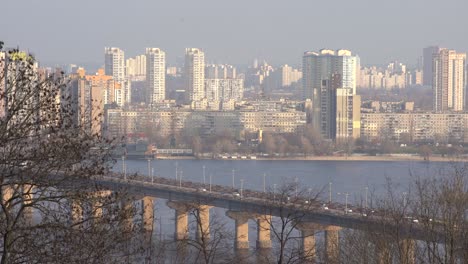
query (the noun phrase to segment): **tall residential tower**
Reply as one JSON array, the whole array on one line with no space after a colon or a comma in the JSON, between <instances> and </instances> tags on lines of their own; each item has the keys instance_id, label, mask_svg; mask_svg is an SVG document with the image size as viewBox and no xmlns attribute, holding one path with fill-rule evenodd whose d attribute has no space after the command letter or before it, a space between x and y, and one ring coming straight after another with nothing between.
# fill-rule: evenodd
<instances>
[{"instance_id":1,"label":"tall residential tower","mask_svg":"<svg viewBox=\"0 0 468 264\"><path fill-rule=\"evenodd\" d=\"M126 79L125 68L126 68L124 51L118 48L112 47L105 47L105 75L112 76L115 81L121 85L121 93L120 95L122 99L120 107L125 104L130 102L131 94L131 84L127 77Z\"/></svg>"},{"instance_id":2,"label":"tall residential tower","mask_svg":"<svg viewBox=\"0 0 468 264\"><path fill-rule=\"evenodd\" d=\"M431 46L423 49L423 85L428 86L432 86L433 80L433 59L434 55L439 53L440 49L438 46Z\"/></svg>"},{"instance_id":3,"label":"tall residential tower","mask_svg":"<svg viewBox=\"0 0 468 264\"><path fill-rule=\"evenodd\" d=\"M187 48L185 55L185 76L186 90L188 97L188 102L199 101L206 97L205 96L204 82L205 66L205 59L204 52L197 48Z\"/></svg>"},{"instance_id":4,"label":"tall residential tower","mask_svg":"<svg viewBox=\"0 0 468 264\"><path fill-rule=\"evenodd\" d=\"M165 52L158 48L146 48L146 69L147 93L147 100L150 105L164 101L166 97L165 96L166 91L165 82L166 67L165 60Z\"/></svg>"},{"instance_id":5,"label":"tall residential tower","mask_svg":"<svg viewBox=\"0 0 468 264\"><path fill-rule=\"evenodd\" d=\"M356 93L357 70L359 63L359 57L352 55L350 51L346 50L340 50L336 51L324 49L319 52L305 52L303 58L303 95L304 99L311 99L312 107L309 113L309 118L312 124L324 137L340 141L347 140L353 138L358 138L360 134L360 98Z\"/></svg>"},{"instance_id":6,"label":"tall residential tower","mask_svg":"<svg viewBox=\"0 0 468 264\"><path fill-rule=\"evenodd\" d=\"M438 112L451 110L452 111L462 111L466 109L465 105L466 99L466 53L457 53L455 50L441 49L438 53L434 54L433 59L433 110Z\"/></svg>"},{"instance_id":7,"label":"tall residential tower","mask_svg":"<svg viewBox=\"0 0 468 264\"><path fill-rule=\"evenodd\" d=\"M105 50L105 75L112 76L114 80L120 82L124 80L125 78L125 58L124 51L118 48L112 47L106 47Z\"/></svg>"}]
</instances>

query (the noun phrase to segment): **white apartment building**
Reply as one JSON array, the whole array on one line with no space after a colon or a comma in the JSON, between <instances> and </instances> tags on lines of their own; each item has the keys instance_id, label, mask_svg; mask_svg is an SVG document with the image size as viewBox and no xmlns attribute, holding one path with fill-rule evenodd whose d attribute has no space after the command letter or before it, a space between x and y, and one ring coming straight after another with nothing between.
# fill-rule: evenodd
<instances>
[{"instance_id":1,"label":"white apartment building","mask_svg":"<svg viewBox=\"0 0 468 264\"><path fill-rule=\"evenodd\" d=\"M137 80L141 80L145 78L146 74L146 63L147 65L146 59L146 55L139 55L134 58L130 58L126 60L126 76L131 79Z\"/></svg>"},{"instance_id":2,"label":"white apartment building","mask_svg":"<svg viewBox=\"0 0 468 264\"><path fill-rule=\"evenodd\" d=\"M244 87L244 83L242 79L205 79L205 85L206 99L209 101L227 101L232 100L237 101L241 101L243 97Z\"/></svg>"},{"instance_id":3,"label":"white apartment building","mask_svg":"<svg viewBox=\"0 0 468 264\"><path fill-rule=\"evenodd\" d=\"M147 96L148 104L150 105L162 102L166 99L165 74L166 76L165 52L158 48L146 48L146 70L147 92Z\"/></svg>"},{"instance_id":4,"label":"white apartment building","mask_svg":"<svg viewBox=\"0 0 468 264\"><path fill-rule=\"evenodd\" d=\"M445 111L449 110L456 111L462 111L465 109L466 69L466 53L458 53L454 50L442 49L437 53L433 55L433 111Z\"/></svg>"},{"instance_id":5,"label":"white apartment building","mask_svg":"<svg viewBox=\"0 0 468 264\"><path fill-rule=\"evenodd\" d=\"M122 106L130 102L131 98L131 82L126 78L125 69L126 69L125 62L125 58L124 51L118 48L114 47L105 47L105 75L112 76L115 81L121 84L121 94L118 96L116 96L116 101L119 106Z\"/></svg>"},{"instance_id":6,"label":"white apartment building","mask_svg":"<svg viewBox=\"0 0 468 264\"><path fill-rule=\"evenodd\" d=\"M205 78L208 79L233 79L237 78L237 71L235 67L231 65L223 64L208 64L210 65L206 65L205 72Z\"/></svg>"},{"instance_id":7,"label":"white apartment building","mask_svg":"<svg viewBox=\"0 0 468 264\"><path fill-rule=\"evenodd\" d=\"M114 47L106 47L105 50L105 74L113 77L114 81L121 82L125 80L125 58L124 51L118 48Z\"/></svg>"},{"instance_id":8,"label":"white apartment building","mask_svg":"<svg viewBox=\"0 0 468 264\"><path fill-rule=\"evenodd\" d=\"M336 51L324 49L318 52L305 52L303 58L303 99L310 99L312 104L309 114L312 126L319 130L324 137L332 139L342 139L359 137L358 133L353 133L359 126L359 117L357 114L360 107L357 103L360 102L356 93L357 71L359 64L359 57L352 55L350 51L346 50L340 50ZM346 108L346 115L340 115L341 111ZM337 108L339 102L341 109ZM347 135L344 131L348 131Z\"/></svg>"},{"instance_id":9,"label":"white apartment building","mask_svg":"<svg viewBox=\"0 0 468 264\"><path fill-rule=\"evenodd\" d=\"M205 57L204 53L201 49L195 48L187 48L185 55L185 82L186 86L187 98L189 102L202 100L205 96L204 82L205 76Z\"/></svg>"},{"instance_id":10,"label":"white apartment building","mask_svg":"<svg viewBox=\"0 0 468 264\"><path fill-rule=\"evenodd\" d=\"M404 139L414 142L456 143L454 142L464 143L468 143L468 114L462 113L361 113L361 137L370 140L390 140L398 142Z\"/></svg>"},{"instance_id":11,"label":"white apartment building","mask_svg":"<svg viewBox=\"0 0 468 264\"><path fill-rule=\"evenodd\" d=\"M280 69L281 73L280 78L281 87L287 87L292 85L293 84L298 82L302 77L302 72L292 67L287 65L283 65Z\"/></svg>"},{"instance_id":12,"label":"white apartment building","mask_svg":"<svg viewBox=\"0 0 468 264\"><path fill-rule=\"evenodd\" d=\"M144 133L150 133L161 136L165 136L181 134L192 135L209 136L230 131L237 135L243 132L257 132L260 130L273 133L293 133L299 131L305 127L306 121L306 113L298 111L189 111L185 110L169 111L150 110L140 111L125 111L121 109L111 109L107 111L107 132L109 136L119 137L124 136L141 135L150 136Z\"/></svg>"}]
</instances>

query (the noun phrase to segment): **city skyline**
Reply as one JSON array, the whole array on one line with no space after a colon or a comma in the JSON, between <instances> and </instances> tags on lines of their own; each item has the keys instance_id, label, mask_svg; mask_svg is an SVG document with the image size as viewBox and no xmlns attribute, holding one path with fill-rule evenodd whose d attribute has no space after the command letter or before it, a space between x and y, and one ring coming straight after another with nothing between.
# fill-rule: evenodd
<instances>
[{"instance_id":1,"label":"city skyline","mask_svg":"<svg viewBox=\"0 0 468 264\"><path fill-rule=\"evenodd\" d=\"M3 4L6 10L11 8L20 9L28 19L16 21L14 27L8 27L13 12L6 12L0 20L0 24L3 28L3 38L7 46L18 46L33 50L46 65L71 63L100 66L101 51L103 46L118 46L132 57L143 52L142 47L160 47L168 53L167 63L172 63L183 56L184 48L193 46L201 48L208 54L207 61L240 65L249 63L254 58L264 59L274 64L300 64L300 53L309 50L317 50L323 47L351 49L363 59L363 64L381 64L395 59L412 65L420 55L420 48L435 44L466 52L468 45L468 39L462 34L463 26L457 17L463 17L467 4L454 0L449 1L442 5L435 5L436 1L406 1L398 0L375 7L370 1L351 2L337 1L333 4L301 1L288 5L263 1L253 2L241 1L227 8L224 4L211 1L196 4L190 3L149 3L145 1L114 3L112 19L103 19L102 13L108 12L109 1L91 2L87 0L78 6L60 2L22 0ZM154 16L151 10L162 10L161 16ZM35 20L35 27L30 26L29 20ZM84 11L87 15L86 20L80 17ZM57 34L51 27L62 30ZM92 41L82 41L83 36ZM70 48L76 52L69 52Z\"/></svg>"},{"instance_id":2,"label":"city skyline","mask_svg":"<svg viewBox=\"0 0 468 264\"><path fill-rule=\"evenodd\" d=\"M468 262L468 44L464 22L468 2L457 0L372 0L286 1L256 0L216 1L84 0L77 2L53 0L6 0L0 3L0 148L0 263L247 263L372 263L431 264Z\"/></svg>"}]
</instances>

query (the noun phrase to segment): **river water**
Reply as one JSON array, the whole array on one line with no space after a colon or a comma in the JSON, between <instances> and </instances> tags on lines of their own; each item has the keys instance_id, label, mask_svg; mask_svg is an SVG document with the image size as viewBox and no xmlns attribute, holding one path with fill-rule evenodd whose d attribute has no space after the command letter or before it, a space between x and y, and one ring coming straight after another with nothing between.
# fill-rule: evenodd
<instances>
[{"instance_id":1,"label":"river water","mask_svg":"<svg viewBox=\"0 0 468 264\"><path fill-rule=\"evenodd\" d=\"M322 195L323 200L328 200L330 181L331 183L333 201L344 203L346 198L341 193L349 193L349 203L355 203L362 201L366 186L369 193L382 193L385 189L387 179L400 186L403 193L410 182L414 181L415 177L428 177L440 175L441 171L452 168L453 164L441 162L390 161L294 161L276 160L272 161L264 160L154 160L149 164L157 177L176 178L176 170L181 179L197 182L205 181L208 185L211 174L212 184L231 186L233 175L236 188L240 188L242 178L245 189L263 190L264 180L266 190L273 190L275 183L278 187L283 183L297 181L302 189L322 190ZM174 233L174 213L166 205L164 200L157 199L155 210L157 232L169 239ZM127 173L137 173L148 176L148 160L126 160ZM215 208L211 210L213 216L222 218L226 221L231 221L224 216L224 209ZM249 235L251 243L255 243L255 225L252 221L249 226L252 230ZM122 171L122 161L118 160L114 167L114 171Z\"/></svg>"},{"instance_id":2,"label":"river water","mask_svg":"<svg viewBox=\"0 0 468 264\"><path fill-rule=\"evenodd\" d=\"M333 193L338 192L343 193L358 194L366 187L378 191L385 187L386 178L405 187L416 176L426 177L438 175L441 170L447 169L453 164L441 162L388 161L294 161L276 160L272 161L264 160L154 160L150 162L155 175L168 178L175 178L176 172L181 175L183 180L188 180L196 182L203 182L203 167L205 167L205 180L208 185L210 174L212 175L212 184L231 186L234 171L235 186L239 188L242 178L245 189L263 190L263 181L265 173L265 184L267 189L272 189L274 184L280 185L285 182L291 182L298 181L301 187L318 189L326 186L328 192L328 185L331 181ZM148 160L126 160L127 173L137 173L148 176ZM114 166L114 171L122 171L122 162L120 159Z\"/></svg>"}]
</instances>

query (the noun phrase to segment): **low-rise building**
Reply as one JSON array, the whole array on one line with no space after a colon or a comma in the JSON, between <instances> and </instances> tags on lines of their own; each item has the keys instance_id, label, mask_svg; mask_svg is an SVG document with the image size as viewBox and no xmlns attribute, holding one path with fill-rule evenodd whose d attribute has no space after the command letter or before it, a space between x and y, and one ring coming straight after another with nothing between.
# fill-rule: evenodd
<instances>
[{"instance_id":1,"label":"low-rise building","mask_svg":"<svg viewBox=\"0 0 468 264\"><path fill-rule=\"evenodd\" d=\"M188 135L198 135L202 137L224 133L227 131L235 135L239 135L244 132L257 132L261 130L265 132L280 133L289 133L301 130L306 124L306 113L299 111L239 111L235 110L231 111L195 111L184 109L158 111L145 109L137 110L108 109L106 116L106 132L108 136L117 138L124 137L130 138L134 136L138 137L165 136L185 134Z\"/></svg>"},{"instance_id":2,"label":"low-rise building","mask_svg":"<svg viewBox=\"0 0 468 264\"><path fill-rule=\"evenodd\" d=\"M451 142L468 143L468 113L361 113L361 136L368 140L392 140L397 142L406 140L412 142L433 142L438 143Z\"/></svg>"}]
</instances>

